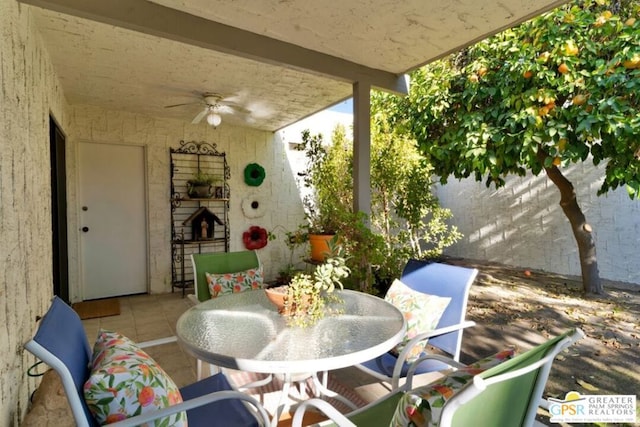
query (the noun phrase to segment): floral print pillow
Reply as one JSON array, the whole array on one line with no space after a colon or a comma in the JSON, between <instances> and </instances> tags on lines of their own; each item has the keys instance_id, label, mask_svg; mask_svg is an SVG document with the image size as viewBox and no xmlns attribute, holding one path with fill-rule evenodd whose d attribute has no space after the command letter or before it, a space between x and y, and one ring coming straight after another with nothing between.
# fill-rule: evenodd
<instances>
[{"instance_id":1,"label":"floral print pillow","mask_svg":"<svg viewBox=\"0 0 640 427\"><path fill-rule=\"evenodd\" d=\"M157 410L183 402L180 391L173 381L157 363L145 352L129 339L115 332L100 330L94 348L92 361L90 367L91 372L90 377L84 384L84 397L91 413L100 425L109 424L144 413ZM187 416L185 411L157 420L147 425L156 425L187 426Z\"/></svg>"},{"instance_id":2,"label":"floral print pillow","mask_svg":"<svg viewBox=\"0 0 640 427\"><path fill-rule=\"evenodd\" d=\"M517 351L513 348L503 351L463 368L457 370L431 384L417 388L408 392L400 399L391 423L391 427L439 427L440 414L446 402L467 383L472 380L473 376L514 357Z\"/></svg>"},{"instance_id":3,"label":"floral print pillow","mask_svg":"<svg viewBox=\"0 0 640 427\"><path fill-rule=\"evenodd\" d=\"M451 300L451 298L432 295L423 293L412 289L400 281L395 279L385 296L385 300L391 303L399 309L403 314L407 323L407 327L403 341L390 351L397 357L410 340L419 334L431 331L435 329L441 317ZM423 352L428 340L426 339L415 346L412 349L406 360L409 363L415 361Z\"/></svg>"},{"instance_id":4,"label":"floral print pillow","mask_svg":"<svg viewBox=\"0 0 640 427\"><path fill-rule=\"evenodd\" d=\"M215 298L222 295L232 293L237 293L249 290L259 289L263 288L263 268L261 264L258 268L232 273L217 274L211 273L205 273L211 298Z\"/></svg>"}]
</instances>

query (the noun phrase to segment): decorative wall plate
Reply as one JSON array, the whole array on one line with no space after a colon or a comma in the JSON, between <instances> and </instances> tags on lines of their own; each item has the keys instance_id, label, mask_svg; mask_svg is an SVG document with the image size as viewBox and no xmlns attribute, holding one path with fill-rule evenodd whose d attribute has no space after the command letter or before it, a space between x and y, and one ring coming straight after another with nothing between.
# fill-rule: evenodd
<instances>
[{"instance_id":1,"label":"decorative wall plate","mask_svg":"<svg viewBox=\"0 0 640 427\"><path fill-rule=\"evenodd\" d=\"M250 186L260 186L266 177L266 173L263 167L256 163L251 163L246 166L244 170L244 175L245 183Z\"/></svg>"},{"instance_id":2,"label":"decorative wall plate","mask_svg":"<svg viewBox=\"0 0 640 427\"><path fill-rule=\"evenodd\" d=\"M243 232L243 242L246 249L251 250L260 249L266 246L268 241L268 235L267 230L261 227L257 226L251 226L247 231Z\"/></svg>"},{"instance_id":3,"label":"decorative wall plate","mask_svg":"<svg viewBox=\"0 0 640 427\"><path fill-rule=\"evenodd\" d=\"M263 216L266 212L265 205L263 202L261 197L254 193L251 193L244 198L241 205L243 213L247 218L259 218Z\"/></svg>"}]
</instances>

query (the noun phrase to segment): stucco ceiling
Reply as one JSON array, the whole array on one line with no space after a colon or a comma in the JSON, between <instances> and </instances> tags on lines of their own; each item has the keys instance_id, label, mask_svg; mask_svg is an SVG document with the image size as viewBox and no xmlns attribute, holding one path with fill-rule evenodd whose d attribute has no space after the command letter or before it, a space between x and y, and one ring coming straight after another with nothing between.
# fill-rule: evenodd
<instances>
[{"instance_id":1,"label":"stucco ceiling","mask_svg":"<svg viewBox=\"0 0 640 427\"><path fill-rule=\"evenodd\" d=\"M557 0L457 0L351 0L347 1L273 0L109 0L21 0L32 5L35 19L62 85L69 104L89 104L111 109L190 121L202 108L198 105L164 108L168 105L197 101L203 92L220 93L248 110L247 114L223 115L223 122L266 130L275 130L351 96L353 83L358 80L396 92L402 92L402 75L441 56L563 3Z\"/></svg>"}]
</instances>

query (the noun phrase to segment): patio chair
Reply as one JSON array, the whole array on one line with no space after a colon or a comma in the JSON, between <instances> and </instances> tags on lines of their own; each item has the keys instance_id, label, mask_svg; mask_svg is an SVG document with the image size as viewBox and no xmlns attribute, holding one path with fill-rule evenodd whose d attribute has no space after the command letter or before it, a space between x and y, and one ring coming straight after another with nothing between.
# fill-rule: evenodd
<instances>
[{"instance_id":1,"label":"patio chair","mask_svg":"<svg viewBox=\"0 0 640 427\"><path fill-rule=\"evenodd\" d=\"M428 338L428 344L434 354L416 367L416 373L421 374L443 370L449 367L447 363L437 360L443 355L435 353L443 352L445 356L445 361L451 358L455 361L459 361L463 332L464 328L475 325L473 321L465 321L466 309L470 287L478 274L478 270L474 269L432 262L415 260L409 260L405 267L401 276L400 281L413 290L423 294L450 298L450 302L442 314L434 330L423 331L411 339L401 352L397 355L390 352L358 365L358 368L384 382L390 383L392 390L398 387L401 379L405 377L409 367L408 358L415 346L422 345L423 341ZM421 307L420 310L430 310L430 307Z\"/></svg>"},{"instance_id":2,"label":"patio chair","mask_svg":"<svg viewBox=\"0 0 640 427\"><path fill-rule=\"evenodd\" d=\"M99 360L92 360L92 353L81 321L76 312L59 298L55 296L48 311L40 321L36 335L23 347L56 371L60 377L77 426L83 427L99 425L84 397L85 382L96 372L91 372L91 364ZM248 426L269 425L269 416L255 398L232 389L224 374L218 374L180 389L183 402L154 411L147 412L110 425L121 427L140 425L153 420L186 411L189 425ZM149 358L148 364L144 368L133 364L123 373L125 378L130 371L134 375L144 370L147 377L153 366L153 360ZM136 344L140 348L175 341L175 337ZM122 383L110 385L109 391L115 392L123 388L130 391L132 386ZM167 381L166 374L159 367L158 369L164 376L153 381ZM119 359L120 375L123 367ZM115 344L111 343L109 349L113 350ZM142 391L137 398L142 399ZM116 370L115 366L108 369ZM251 410L252 404L256 411Z\"/></svg>"},{"instance_id":3,"label":"patio chair","mask_svg":"<svg viewBox=\"0 0 640 427\"><path fill-rule=\"evenodd\" d=\"M195 295L188 296L193 302L197 303L205 301L211 298L211 295L206 277L207 273L217 275L231 273L237 273L252 269L258 269L261 264L256 250L250 251L221 252L213 253L192 254L191 258L193 269L194 285ZM199 380L208 375L214 373L219 372L219 367L208 363L205 367L200 359L197 359L197 379Z\"/></svg>"},{"instance_id":4,"label":"patio chair","mask_svg":"<svg viewBox=\"0 0 640 427\"><path fill-rule=\"evenodd\" d=\"M189 295L190 299L197 303L205 301L211 297L206 277L206 273L222 274L242 272L246 270L258 268L261 264L256 250L252 251L220 252L214 253L192 254L191 257L193 269L195 295Z\"/></svg>"},{"instance_id":5,"label":"patio chair","mask_svg":"<svg viewBox=\"0 0 640 427\"><path fill-rule=\"evenodd\" d=\"M552 364L557 354L585 336L581 329L573 329L524 353L478 373L473 374L477 369L471 368L465 372L471 374L457 389L450 384L457 383L465 368L460 369L430 384L411 390L412 369L408 374L406 383L398 389L360 409L345 416L325 401L318 399L312 399L300 404L293 415L292 427L301 426L305 410L314 406L330 419L315 425L324 427L331 426L350 427L354 426L421 425L438 425L442 427L461 426L487 427L504 426L519 426L528 427L536 424L535 418ZM452 361L454 367L460 364Z\"/></svg>"}]
</instances>

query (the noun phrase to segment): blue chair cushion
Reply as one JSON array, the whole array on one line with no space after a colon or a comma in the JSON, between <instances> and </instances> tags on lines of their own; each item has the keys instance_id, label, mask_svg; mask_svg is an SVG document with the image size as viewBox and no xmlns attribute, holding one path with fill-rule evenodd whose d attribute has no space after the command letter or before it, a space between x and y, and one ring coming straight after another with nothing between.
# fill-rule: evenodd
<instances>
[{"instance_id":1,"label":"blue chair cushion","mask_svg":"<svg viewBox=\"0 0 640 427\"><path fill-rule=\"evenodd\" d=\"M189 423L193 425L206 425L211 427L248 426L260 427L256 419L247 408L243 402L239 400L223 400L189 410L187 412L187 418ZM185 401L214 391L229 390L233 389L224 374L220 373L214 375L180 389L180 393Z\"/></svg>"}]
</instances>

